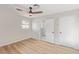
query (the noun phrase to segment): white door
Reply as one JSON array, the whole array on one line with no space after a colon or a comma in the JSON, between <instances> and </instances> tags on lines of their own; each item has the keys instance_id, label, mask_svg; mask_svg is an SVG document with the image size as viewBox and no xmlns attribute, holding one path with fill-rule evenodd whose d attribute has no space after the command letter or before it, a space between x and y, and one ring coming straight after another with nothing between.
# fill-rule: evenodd
<instances>
[{"instance_id":1,"label":"white door","mask_svg":"<svg viewBox=\"0 0 79 59\"><path fill-rule=\"evenodd\" d=\"M32 21L32 37L35 38L39 39L40 37L40 31L41 25L40 27L41 21L37 19L36 19Z\"/></svg>"},{"instance_id":2,"label":"white door","mask_svg":"<svg viewBox=\"0 0 79 59\"><path fill-rule=\"evenodd\" d=\"M54 19L49 19L45 20L44 24L45 34L45 40L49 42L54 43Z\"/></svg>"},{"instance_id":3,"label":"white door","mask_svg":"<svg viewBox=\"0 0 79 59\"><path fill-rule=\"evenodd\" d=\"M57 42L63 45L71 47L75 46L76 41L75 34L76 30L75 29L75 17L73 16L62 16L64 17L60 17L58 21L59 21L59 34L58 32L59 38L58 37Z\"/></svg>"}]
</instances>

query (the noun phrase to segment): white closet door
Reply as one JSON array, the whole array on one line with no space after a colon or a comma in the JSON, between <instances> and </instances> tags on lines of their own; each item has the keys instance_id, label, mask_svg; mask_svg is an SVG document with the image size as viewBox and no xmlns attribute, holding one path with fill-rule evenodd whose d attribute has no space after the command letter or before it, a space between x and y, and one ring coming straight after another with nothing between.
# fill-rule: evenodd
<instances>
[{"instance_id":1,"label":"white closet door","mask_svg":"<svg viewBox=\"0 0 79 59\"><path fill-rule=\"evenodd\" d=\"M40 31L41 25L40 27L41 21L37 19L36 19L32 21L32 37L35 38L39 39L40 37Z\"/></svg>"},{"instance_id":2,"label":"white closet door","mask_svg":"<svg viewBox=\"0 0 79 59\"><path fill-rule=\"evenodd\" d=\"M75 26L75 17L73 16L63 16L65 17L60 17L59 20L59 34L58 32L59 37L58 42L63 45L67 46L72 47L76 45L77 41L75 37L76 33Z\"/></svg>"},{"instance_id":3,"label":"white closet door","mask_svg":"<svg viewBox=\"0 0 79 59\"><path fill-rule=\"evenodd\" d=\"M45 39L45 40L49 42L54 43L54 19L48 19L46 20L45 21L44 27L45 31L45 36L46 34Z\"/></svg>"}]
</instances>

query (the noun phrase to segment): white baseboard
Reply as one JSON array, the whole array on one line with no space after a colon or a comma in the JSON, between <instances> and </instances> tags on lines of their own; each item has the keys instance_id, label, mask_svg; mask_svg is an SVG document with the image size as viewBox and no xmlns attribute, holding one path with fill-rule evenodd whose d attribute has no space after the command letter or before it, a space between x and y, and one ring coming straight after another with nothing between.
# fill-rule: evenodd
<instances>
[{"instance_id":1,"label":"white baseboard","mask_svg":"<svg viewBox=\"0 0 79 59\"><path fill-rule=\"evenodd\" d=\"M27 36L29 37L18 39L17 39L13 41L8 42L4 42L4 44L0 44L0 47L4 46L15 43L23 40L31 38L31 36Z\"/></svg>"}]
</instances>

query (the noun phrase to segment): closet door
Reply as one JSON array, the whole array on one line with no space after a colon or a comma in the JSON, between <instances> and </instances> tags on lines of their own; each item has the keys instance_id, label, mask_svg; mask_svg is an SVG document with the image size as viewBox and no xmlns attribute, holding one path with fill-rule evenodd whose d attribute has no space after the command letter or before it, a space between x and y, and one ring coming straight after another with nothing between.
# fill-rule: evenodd
<instances>
[{"instance_id":1,"label":"closet door","mask_svg":"<svg viewBox=\"0 0 79 59\"><path fill-rule=\"evenodd\" d=\"M32 32L31 30L32 34L32 37L38 39L40 39L40 35L41 29L40 31L42 21L38 19L34 19L33 21L32 19Z\"/></svg>"},{"instance_id":2,"label":"closet door","mask_svg":"<svg viewBox=\"0 0 79 59\"><path fill-rule=\"evenodd\" d=\"M54 19L49 19L45 20L44 24L45 34L45 40L49 42L54 43Z\"/></svg>"},{"instance_id":3,"label":"closet door","mask_svg":"<svg viewBox=\"0 0 79 59\"><path fill-rule=\"evenodd\" d=\"M60 17L58 20L59 22L58 26L59 24L58 28L59 26L58 36L59 34L57 41L59 43L62 45L70 47L75 47L77 43L76 34L77 36L77 34L75 26L75 16L62 16L64 17Z\"/></svg>"}]
</instances>

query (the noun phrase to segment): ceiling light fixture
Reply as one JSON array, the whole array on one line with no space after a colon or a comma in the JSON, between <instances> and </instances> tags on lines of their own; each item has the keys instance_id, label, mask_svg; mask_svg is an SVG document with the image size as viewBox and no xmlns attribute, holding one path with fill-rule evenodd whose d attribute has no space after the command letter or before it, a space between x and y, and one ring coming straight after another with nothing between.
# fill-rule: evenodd
<instances>
[{"instance_id":1,"label":"ceiling light fixture","mask_svg":"<svg viewBox=\"0 0 79 59\"><path fill-rule=\"evenodd\" d=\"M34 5L28 7L28 10L27 8L24 10L20 8L16 8L17 11L19 11L19 13L24 13L24 15L28 16L26 15L31 16L38 14L42 14L44 12L41 10L34 10L39 7L41 7L37 4L34 4Z\"/></svg>"}]
</instances>

